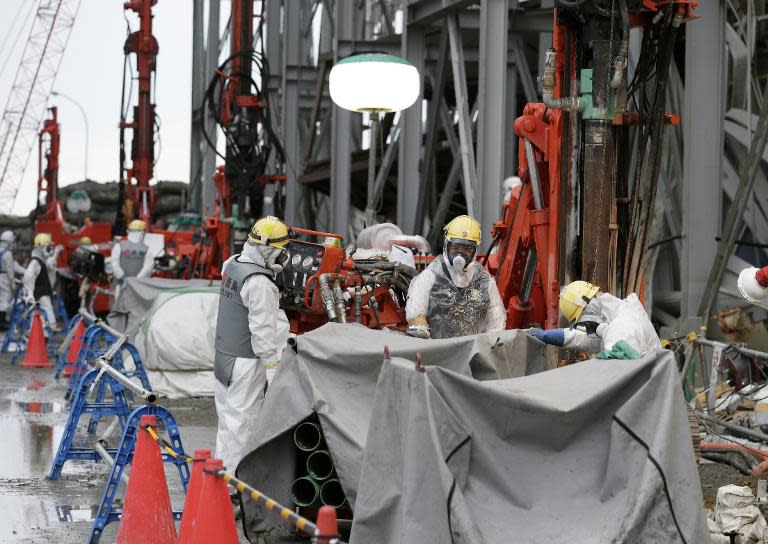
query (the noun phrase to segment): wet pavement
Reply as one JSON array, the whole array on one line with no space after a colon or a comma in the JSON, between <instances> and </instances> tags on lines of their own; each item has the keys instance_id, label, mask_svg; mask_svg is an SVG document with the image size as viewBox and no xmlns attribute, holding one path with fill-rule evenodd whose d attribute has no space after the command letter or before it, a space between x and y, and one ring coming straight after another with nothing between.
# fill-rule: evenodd
<instances>
[{"instance_id":1,"label":"wet pavement","mask_svg":"<svg viewBox=\"0 0 768 544\"><path fill-rule=\"evenodd\" d=\"M68 408L64 398L68 380L55 381L52 369L23 369L10 365L11 355L0 353L0 543L28 543L45 541L64 544L87 542L110 468L102 462L66 461L60 480L51 481L47 477L66 423ZM179 425L184 449L189 452L199 448L215 449L216 416L212 398L159 401L173 413ZM182 510L184 497L177 470L168 466L167 477L174 509ZM100 542L114 542L118 524L109 524ZM110 423L109 418L99 425L97 435L101 435ZM117 430L112 436L112 448L120 442ZM125 491L121 484L120 498ZM80 437L87 436L83 428Z\"/></svg>"}]
</instances>

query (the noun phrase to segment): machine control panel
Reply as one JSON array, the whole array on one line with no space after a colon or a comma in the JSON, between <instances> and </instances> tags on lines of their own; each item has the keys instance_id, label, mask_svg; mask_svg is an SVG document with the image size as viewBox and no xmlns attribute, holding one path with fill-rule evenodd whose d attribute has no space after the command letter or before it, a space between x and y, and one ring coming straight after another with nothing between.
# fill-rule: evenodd
<instances>
[{"instance_id":1,"label":"machine control panel","mask_svg":"<svg viewBox=\"0 0 768 544\"><path fill-rule=\"evenodd\" d=\"M318 272L325 252L324 246L298 240L293 240L285 247L288 254L284 270L276 277L276 282L282 289L282 306L297 307L303 305L304 292L309 278Z\"/></svg>"}]
</instances>

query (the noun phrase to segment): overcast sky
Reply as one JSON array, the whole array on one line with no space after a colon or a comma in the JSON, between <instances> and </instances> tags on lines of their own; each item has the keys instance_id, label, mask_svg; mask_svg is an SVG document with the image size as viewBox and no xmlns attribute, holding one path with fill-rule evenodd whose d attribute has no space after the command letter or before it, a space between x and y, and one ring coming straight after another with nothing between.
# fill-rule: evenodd
<instances>
[{"instance_id":1,"label":"overcast sky","mask_svg":"<svg viewBox=\"0 0 768 544\"><path fill-rule=\"evenodd\" d=\"M118 130L123 62L123 45L127 34L122 0L81 0L80 9L54 88L78 101L87 112L89 131L88 177L100 181L112 181L118 177ZM160 47L157 74L157 110L162 122L160 134L163 148L155 169L155 179L189 181L189 144L191 93L192 0L158 0L154 10L154 32ZM85 131L82 116L75 106L63 98L51 97L51 105L59 105L59 118L62 128L59 180L62 186L81 180L83 176ZM18 43L6 45L0 52L0 67L7 63L0 75L0 108L4 109L28 33L28 25ZM24 181L17 198L13 213L26 214L34 207L37 175L37 152L35 148L30 158ZM0 0L0 43L12 29L11 41L18 27L13 21L17 13L24 14L28 9L21 4L37 4L37 0ZM129 17L134 30L139 24L132 11Z\"/></svg>"}]
</instances>

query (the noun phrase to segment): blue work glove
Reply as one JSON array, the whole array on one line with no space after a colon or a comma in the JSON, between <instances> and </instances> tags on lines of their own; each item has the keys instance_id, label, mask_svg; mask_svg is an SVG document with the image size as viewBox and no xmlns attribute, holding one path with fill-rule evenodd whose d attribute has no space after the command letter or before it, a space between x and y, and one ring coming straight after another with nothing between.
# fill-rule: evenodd
<instances>
[{"instance_id":1,"label":"blue work glove","mask_svg":"<svg viewBox=\"0 0 768 544\"><path fill-rule=\"evenodd\" d=\"M536 328L527 329L528 334L547 344L561 347L564 345L565 337L565 329L556 329L544 330Z\"/></svg>"}]
</instances>

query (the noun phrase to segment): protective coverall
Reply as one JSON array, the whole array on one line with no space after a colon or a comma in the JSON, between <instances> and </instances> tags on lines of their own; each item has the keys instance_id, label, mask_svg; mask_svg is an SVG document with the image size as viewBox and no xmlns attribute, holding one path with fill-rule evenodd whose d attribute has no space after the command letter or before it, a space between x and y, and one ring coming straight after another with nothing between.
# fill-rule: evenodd
<instances>
[{"instance_id":1,"label":"protective coverall","mask_svg":"<svg viewBox=\"0 0 768 544\"><path fill-rule=\"evenodd\" d=\"M612 350L616 343L623 340L640 355L651 353L661 348L660 340L644 308L634 292L622 300L608 293L598 293L588 305L573 328L544 330L538 329L529 329L529 334L549 344L587 353L595 353ZM587 332L586 328L594 329ZM588 323L593 326L583 326Z\"/></svg>"},{"instance_id":2,"label":"protective coverall","mask_svg":"<svg viewBox=\"0 0 768 544\"><path fill-rule=\"evenodd\" d=\"M216 443L216 456L223 459L224 465L233 471L246 452L245 448L252 440L256 414L264 399L265 387L272 380L289 335L289 325L286 315L279 306L279 291L273 280L274 274L270 255L276 252L276 248L246 244L241 254L233 256L224 263L216 332L216 357L214 366L216 379L214 386L215 402L218 418L218 427Z\"/></svg>"},{"instance_id":3,"label":"protective coverall","mask_svg":"<svg viewBox=\"0 0 768 544\"><path fill-rule=\"evenodd\" d=\"M8 231L12 236L5 239L0 239L0 327L5 325L12 309L15 286L15 274L23 275L26 269L15 261L13 254L13 242L12 233Z\"/></svg>"},{"instance_id":4,"label":"protective coverall","mask_svg":"<svg viewBox=\"0 0 768 544\"><path fill-rule=\"evenodd\" d=\"M53 290L56 280L56 262L58 255L63 248L58 245L52 253L49 245L33 248L28 265L24 273L22 282L25 289L27 303L35 301L45 313L48 323L52 328L56 328L56 318L52 302Z\"/></svg>"},{"instance_id":5,"label":"protective coverall","mask_svg":"<svg viewBox=\"0 0 768 544\"><path fill-rule=\"evenodd\" d=\"M118 281L115 290L115 300L119 297L121 287L126 278L134 277L143 278L151 276L154 266L154 255L143 241L144 231L128 231L127 240L122 240L113 246L109 261L113 277Z\"/></svg>"},{"instance_id":6,"label":"protective coverall","mask_svg":"<svg viewBox=\"0 0 768 544\"><path fill-rule=\"evenodd\" d=\"M436 339L447 338L504 330L506 319L506 312L493 277L477 261L472 261L462 270L458 270L450 264L444 252L410 283L406 307L406 318L409 324L418 320L420 316L426 316L429 336Z\"/></svg>"}]
</instances>

